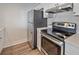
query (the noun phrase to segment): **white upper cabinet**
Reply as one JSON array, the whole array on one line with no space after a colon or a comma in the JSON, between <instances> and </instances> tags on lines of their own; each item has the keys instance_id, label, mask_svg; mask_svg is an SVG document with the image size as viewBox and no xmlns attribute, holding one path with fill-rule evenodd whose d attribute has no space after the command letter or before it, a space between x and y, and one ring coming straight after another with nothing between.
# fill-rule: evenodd
<instances>
[{"instance_id":1,"label":"white upper cabinet","mask_svg":"<svg viewBox=\"0 0 79 59\"><path fill-rule=\"evenodd\" d=\"M43 8L44 6L44 17L48 17L48 13L45 12L46 10L51 8L56 7L54 3L48 3L44 4Z\"/></svg>"},{"instance_id":2,"label":"white upper cabinet","mask_svg":"<svg viewBox=\"0 0 79 59\"><path fill-rule=\"evenodd\" d=\"M73 6L73 11L74 15L79 15L79 3L74 3Z\"/></svg>"}]
</instances>

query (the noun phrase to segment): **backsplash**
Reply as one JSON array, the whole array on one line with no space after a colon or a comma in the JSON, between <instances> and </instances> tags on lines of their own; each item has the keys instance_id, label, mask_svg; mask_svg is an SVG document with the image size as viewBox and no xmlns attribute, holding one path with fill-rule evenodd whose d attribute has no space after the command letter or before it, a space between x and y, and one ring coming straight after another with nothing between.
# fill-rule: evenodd
<instances>
[{"instance_id":1,"label":"backsplash","mask_svg":"<svg viewBox=\"0 0 79 59\"><path fill-rule=\"evenodd\" d=\"M54 14L52 18L48 18L48 26L52 24L52 22L72 22L77 24L77 33L79 33L79 17L74 15L72 11L68 11L70 12L65 12Z\"/></svg>"}]
</instances>

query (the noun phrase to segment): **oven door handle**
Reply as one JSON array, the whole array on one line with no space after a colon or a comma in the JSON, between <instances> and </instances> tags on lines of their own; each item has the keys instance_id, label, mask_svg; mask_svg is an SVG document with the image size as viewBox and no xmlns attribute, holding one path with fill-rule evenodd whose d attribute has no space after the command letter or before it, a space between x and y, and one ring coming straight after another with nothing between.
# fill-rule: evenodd
<instances>
[{"instance_id":1,"label":"oven door handle","mask_svg":"<svg viewBox=\"0 0 79 59\"><path fill-rule=\"evenodd\" d=\"M42 36L46 37L46 38L60 46L63 46L63 42L59 40L57 40L57 39L50 36L49 38L49 36L42 33Z\"/></svg>"}]
</instances>

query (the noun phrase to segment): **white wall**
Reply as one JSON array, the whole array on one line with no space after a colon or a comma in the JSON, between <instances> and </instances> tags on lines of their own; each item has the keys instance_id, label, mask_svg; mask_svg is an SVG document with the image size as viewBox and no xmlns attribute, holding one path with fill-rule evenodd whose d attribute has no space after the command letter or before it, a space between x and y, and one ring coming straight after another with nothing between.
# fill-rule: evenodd
<instances>
[{"instance_id":1,"label":"white wall","mask_svg":"<svg viewBox=\"0 0 79 59\"><path fill-rule=\"evenodd\" d=\"M31 9L35 6L37 5L35 4L31 3L33 4L29 3L31 4L25 3L27 4L0 4L0 16L1 14L0 19L3 19L5 22L6 32L5 45L4 43L5 46L3 47L8 47L14 45L28 41L27 40L27 10L31 8Z\"/></svg>"},{"instance_id":2,"label":"white wall","mask_svg":"<svg viewBox=\"0 0 79 59\"><path fill-rule=\"evenodd\" d=\"M6 47L10 46L24 42L28 41L27 40L27 22L25 18L23 17L25 17L24 10L19 8L18 6L7 6L5 7L4 16L5 20L6 32L5 46Z\"/></svg>"}]
</instances>

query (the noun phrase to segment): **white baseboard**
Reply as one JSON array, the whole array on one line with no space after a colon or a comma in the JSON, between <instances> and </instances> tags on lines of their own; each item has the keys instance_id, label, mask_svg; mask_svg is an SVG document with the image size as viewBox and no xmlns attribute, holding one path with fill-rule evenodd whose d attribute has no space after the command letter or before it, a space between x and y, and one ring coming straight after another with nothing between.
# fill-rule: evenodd
<instances>
[{"instance_id":1,"label":"white baseboard","mask_svg":"<svg viewBox=\"0 0 79 59\"><path fill-rule=\"evenodd\" d=\"M6 44L5 42L4 48L6 48L12 46L19 44L26 42L27 42L27 38L26 41L24 38L23 40L25 41L19 41L15 42L12 44Z\"/></svg>"}]
</instances>

